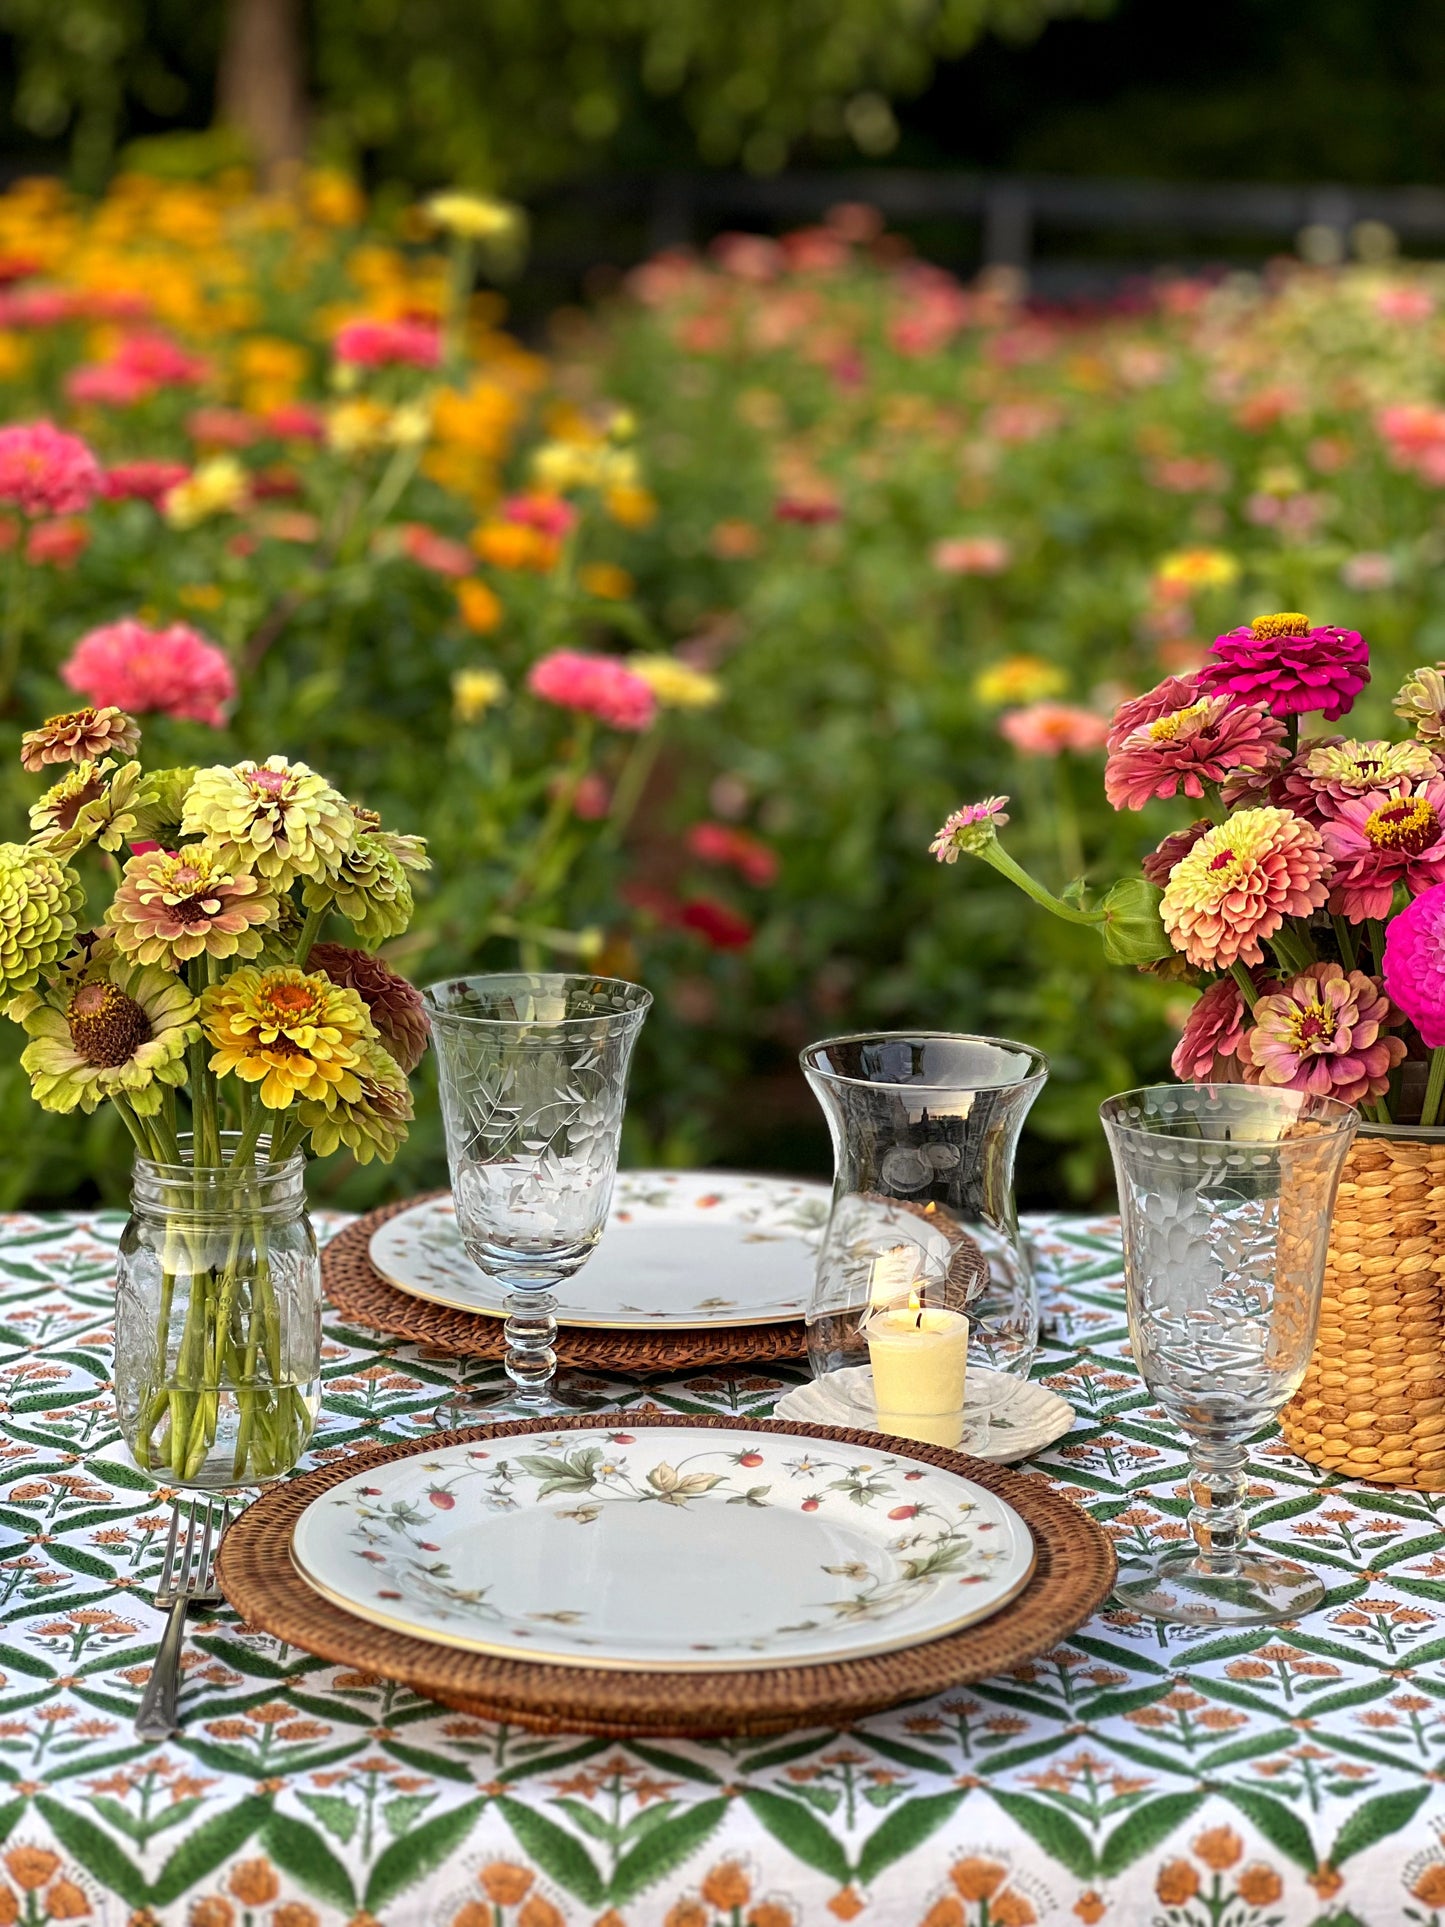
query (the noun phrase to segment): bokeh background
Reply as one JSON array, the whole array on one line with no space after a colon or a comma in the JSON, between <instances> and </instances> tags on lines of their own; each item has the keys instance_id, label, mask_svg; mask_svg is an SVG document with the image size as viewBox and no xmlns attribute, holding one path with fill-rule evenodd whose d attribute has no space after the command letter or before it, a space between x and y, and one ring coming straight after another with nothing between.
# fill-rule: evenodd
<instances>
[{"instance_id":1,"label":"bokeh background","mask_svg":"<svg viewBox=\"0 0 1445 1927\"><path fill-rule=\"evenodd\" d=\"M1106 886L1181 819L1167 807L1118 818L1101 801L1102 721L1119 698L1196 662L1215 633L1270 607L1363 629L1376 662L1358 733L1387 727L1390 693L1411 666L1443 656L1445 243L1445 17L1426 0L1322 0L1307 10L1236 0L1187 14L1145 0L185 0L0 0L0 418L52 417L91 442L114 480L89 510L0 520L5 834L20 835L36 788L9 754L21 730L71 699L63 675L81 637L126 617L192 631L224 658L230 693L204 720L173 675L141 690L152 762L300 755L434 848L413 930L387 952L410 975L577 959L643 978L655 991L629 1115L630 1159L822 1171L829 1156L795 1053L821 1033L917 1024L1018 1034L1054 1060L1022 1160L1028 1203L1089 1200L1106 1182L1094 1110L1107 1092L1162 1073L1191 994L1181 984L1108 966L1092 933L1048 922L987 869L933 865L927 841L956 802L1007 792L1010 847L1051 885ZM0 1060L0 1202L59 1203L123 1189L125 1160L109 1126L36 1113L7 1035ZM531 691L528 669L559 647L606 653L648 674L657 717L617 724ZM414 1138L393 1170L329 1168L318 1188L357 1205L439 1180L436 1107L423 1093ZM374 321L391 347L348 359L337 336ZM440 362L406 352L406 326L441 332ZM427 198L453 187L474 198L448 218Z\"/></svg>"}]
</instances>

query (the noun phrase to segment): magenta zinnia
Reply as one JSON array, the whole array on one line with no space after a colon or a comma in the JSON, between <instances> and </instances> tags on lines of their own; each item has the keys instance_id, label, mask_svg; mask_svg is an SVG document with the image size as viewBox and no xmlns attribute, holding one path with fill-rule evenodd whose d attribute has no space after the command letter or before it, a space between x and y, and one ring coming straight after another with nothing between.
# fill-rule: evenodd
<instances>
[{"instance_id":1,"label":"magenta zinnia","mask_svg":"<svg viewBox=\"0 0 1445 1927\"><path fill-rule=\"evenodd\" d=\"M1445 881L1445 779L1435 776L1390 793L1377 790L1337 805L1335 813L1321 825L1321 835L1336 866L1330 900L1332 911L1355 923L1389 916L1396 884L1403 882L1413 895Z\"/></svg>"},{"instance_id":2,"label":"magenta zinnia","mask_svg":"<svg viewBox=\"0 0 1445 1927\"><path fill-rule=\"evenodd\" d=\"M1254 621L1217 638L1199 676L1205 689L1224 692L1241 703L1265 703L1277 719L1319 710L1330 722L1345 714L1369 679L1368 649L1360 633L1331 626L1313 626L1306 615L1293 612L1256 617Z\"/></svg>"},{"instance_id":3,"label":"magenta zinnia","mask_svg":"<svg viewBox=\"0 0 1445 1927\"><path fill-rule=\"evenodd\" d=\"M1202 696L1137 726L1110 750L1103 780L1108 800L1115 809L1141 810L1151 799L1171 797L1181 792L1195 799L1203 796L1207 785L1217 784L1236 771L1246 770L1256 774L1277 769L1287 760L1283 725L1260 705L1235 705L1228 695Z\"/></svg>"},{"instance_id":4,"label":"magenta zinnia","mask_svg":"<svg viewBox=\"0 0 1445 1927\"><path fill-rule=\"evenodd\" d=\"M976 855L995 839L997 830L1009 822L1004 806L1009 800L1007 796L994 796L961 807L950 814L930 844L930 851L941 863L955 863L960 853Z\"/></svg>"},{"instance_id":5,"label":"magenta zinnia","mask_svg":"<svg viewBox=\"0 0 1445 1927\"><path fill-rule=\"evenodd\" d=\"M1254 1012L1254 1029L1249 1033L1250 1081L1358 1103L1385 1094L1392 1068L1407 1055L1404 1040L1384 1033L1403 1019L1373 977L1329 961L1313 964L1281 990L1258 1000Z\"/></svg>"},{"instance_id":6,"label":"magenta zinnia","mask_svg":"<svg viewBox=\"0 0 1445 1927\"><path fill-rule=\"evenodd\" d=\"M1254 965L1264 961L1263 942L1275 934L1287 916L1307 916L1326 901L1329 864L1318 831L1290 812L1269 806L1242 811L1205 833L1173 868L1160 905L1160 916L1171 941L1193 964L1208 969L1227 969L1237 960Z\"/></svg>"},{"instance_id":7,"label":"magenta zinnia","mask_svg":"<svg viewBox=\"0 0 1445 1927\"><path fill-rule=\"evenodd\" d=\"M173 966L204 953L217 958L258 956L264 943L259 929L279 913L273 888L226 859L215 845L203 842L170 852L158 848L130 858L111 909L111 930L118 948L140 963Z\"/></svg>"},{"instance_id":8,"label":"magenta zinnia","mask_svg":"<svg viewBox=\"0 0 1445 1927\"><path fill-rule=\"evenodd\" d=\"M1423 1043L1431 1050L1445 1045L1445 883L1425 890L1392 919L1387 928L1383 960L1385 990L1419 1032Z\"/></svg>"}]
</instances>

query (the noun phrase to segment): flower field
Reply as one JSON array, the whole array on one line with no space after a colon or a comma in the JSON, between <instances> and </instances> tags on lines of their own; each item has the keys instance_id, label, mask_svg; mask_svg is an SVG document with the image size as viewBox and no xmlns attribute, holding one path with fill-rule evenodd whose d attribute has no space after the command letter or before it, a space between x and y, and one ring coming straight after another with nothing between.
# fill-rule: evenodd
<instances>
[{"instance_id":1,"label":"flower field","mask_svg":"<svg viewBox=\"0 0 1445 1927\"><path fill-rule=\"evenodd\" d=\"M1283 268L1266 280L1161 281L1106 312L1051 314L1022 307L1005 283L967 288L911 259L856 208L781 243L734 236L700 259L651 261L605 308L559 316L545 357L503 332L500 297L468 290L517 256L512 212L458 195L374 219L345 180L317 175L293 198L126 176L94 207L37 181L0 200L0 768L42 719L86 701L139 715L156 765L211 766L278 751L326 771L351 800L426 836L434 868L414 881L416 917L381 955L418 982L466 967L583 961L644 978L657 995L634 1077L633 1158L799 1163L824 1149L793 1055L809 1037L857 1026L927 1023L1024 1035L1054 1059L1024 1170L1034 1200L1088 1195L1100 1180L1099 1097L1166 1068L1194 994L1187 985L1109 964L1094 931L1045 918L992 870L939 871L928 839L962 796L1008 796L1010 850L1052 890L1125 874L1194 813L1183 799L1116 814L1101 787L1108 719L1121 700L1200 665L1213 638L1261 609L1297 610L1368 638L1372 672L1348 724L1356 737L1387 735L1390 698L1410 669L1445 655L1445 408L1437 400L1445 279L1428 267ZM114 1124L34 1119L17 1064L0 1063L5 1201L64 1199L124 1168ZM6 837L113 808L104 783L44 795L17 772L3 781ZM424 1096L394 1175L341 1171L347 1202L439 1179L436 1106ZM92 901L110 898L125 853L100 837Z\"/></svg>"}]
</instances>

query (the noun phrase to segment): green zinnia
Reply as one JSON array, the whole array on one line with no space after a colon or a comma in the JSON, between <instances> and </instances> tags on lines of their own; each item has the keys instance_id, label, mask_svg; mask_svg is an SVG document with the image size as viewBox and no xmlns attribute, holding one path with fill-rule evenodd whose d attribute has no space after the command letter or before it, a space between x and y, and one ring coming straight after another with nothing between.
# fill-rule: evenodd
<instances>
[{"instance_id":1,"label":"green zinnia","mask_svg":"<svg viewBox=\"0 0 1445 1927\"><path fill-rule=\"evenodd\" d=\"M282 889L297 877L324 878L335 872L356 841L357 823L349 802L305 764L274 756L261 766L252 762L201 769L196 773L184 801L182 828L186 836L208 836L222 846L223 860L272 880Z\"/></svg>"},{"instance_id":2,"label":"green zinnia","mask_svg":"<svg viewBox=\"0 0 1445 1927\"><path fill-rule=\"evenodd\" d=\"M331 905L354 926L364 943L374 946L406 930L415 906L407 870L429 868L423 839L368 829L357 837L353 848L344 856L337 871L324 880L306 883L302 898L308 909L319 910Z\"/></svg>"},{"instance_id":3,"label":"green zinnia","mask_svg":"<svg viewBox=\"0 0 1445 1927\"><path fill-rule=\"evenodd\" d=\"M32 1040L20 1059L30 1076L32 1095L44 1109L66 1114L78 1108L89 1114L107 1097L123 1097L139 1115L159 1112L166 1088L186 1082L186 1047L200 1037L197 1001L177 974L151 966L132 966L117 959L103 974L24 999L23 1027Z\"/></svg>"},{"instance_id":4,"label":"green zinnia","mask_svg":"<svg viewBox=\"0 0 1445 1927\"><path fill-rule=\"evenodd\" d=\"M40 973L67 950L78 926L76 913L84 903L84 889L77 875L52 851L40 844L0 843L0 997L8 998L37 984Z\"/></svg>"},{"instance_id":5,"label":"green zinnia","mask_svg":"<svg viewBox=\"0 0 1445 1927\"><path fill-rule=\"evenodd\" d=\"M297 1115L310 1132L312 1150L318 1156L327 1156L344 1144L358 1163L367 1164L374 1158L390 1163L407 1135L407 1127L414 1114L412 1096L405 1074L378 1042L366 1041L355 1071L361 1082L361 1094L354 1099L337 1098L330 1106L314 1100L302 1100Z\"/></svg>"},{"instance_id":6,"label":"green zinnia","mask_svg":"<svg viewBox=\"0 0 1445 1927\"><path fill-rule=\"evenodd\" d=\"M141 781L141 767L132 761L116 767L108 759L102 763L82 762L48 790L28 813L35 839L59 856L70 857L93 842L107 852L116 852L124 843L140 837L137 802Z\"/></svg>"}]
</instances>

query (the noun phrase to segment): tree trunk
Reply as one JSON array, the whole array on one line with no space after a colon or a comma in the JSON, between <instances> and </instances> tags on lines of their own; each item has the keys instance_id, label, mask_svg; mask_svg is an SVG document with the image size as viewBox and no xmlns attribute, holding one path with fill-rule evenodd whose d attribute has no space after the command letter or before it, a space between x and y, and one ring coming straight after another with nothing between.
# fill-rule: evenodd
<instances>
[{"instance_id":1,"label":"tree trunk","mask_svg":"<svg viewBox=\"0 0 1445 1927\"><path fill-rule=\"evenodd\" d=\"M265 180L273 183L305 158L307 122L300 23L300 0L229 0L218 84L219 119L244 134Z\"/></svg>"}]
</instances>

